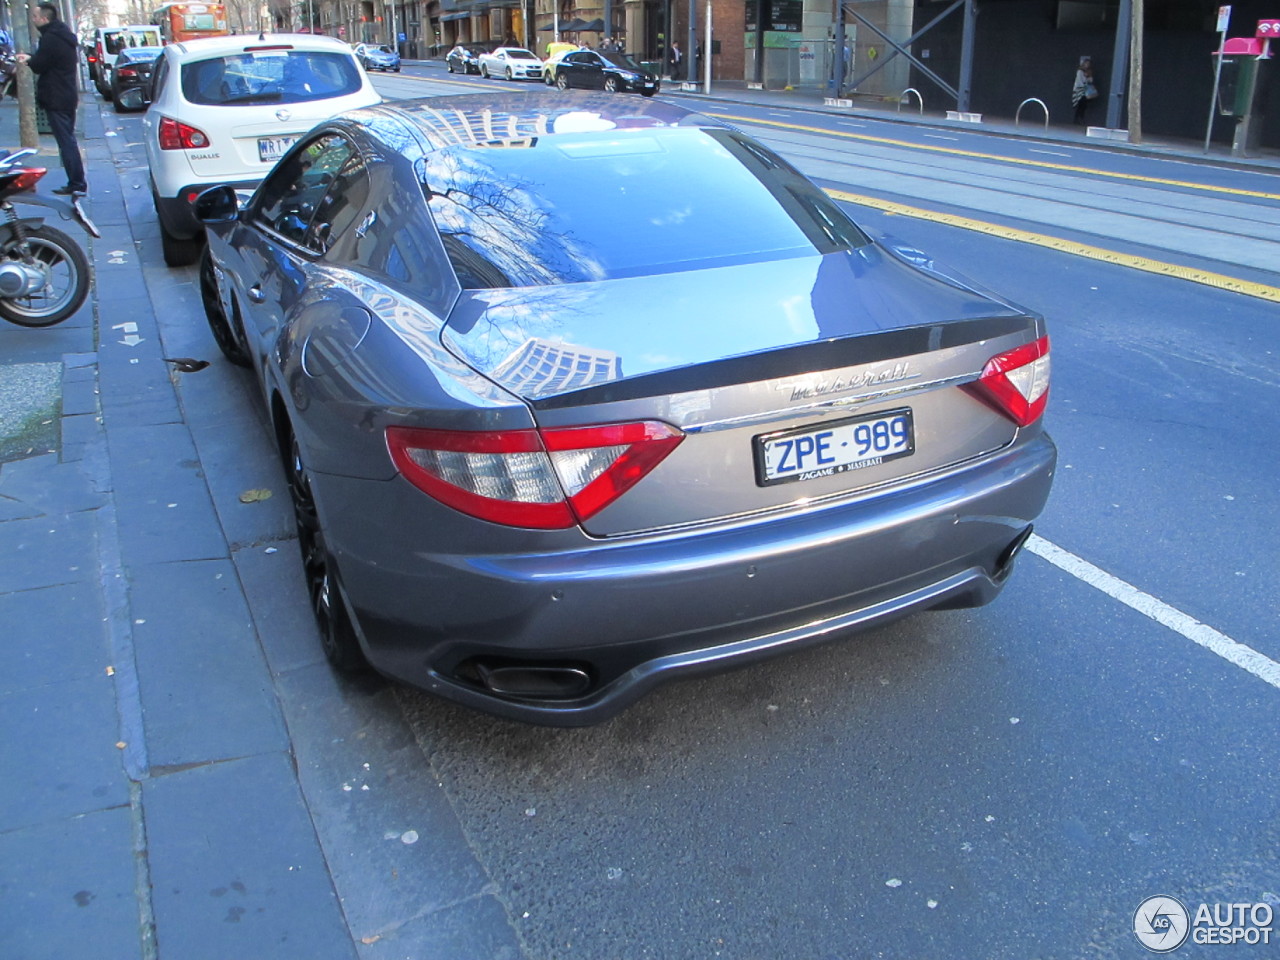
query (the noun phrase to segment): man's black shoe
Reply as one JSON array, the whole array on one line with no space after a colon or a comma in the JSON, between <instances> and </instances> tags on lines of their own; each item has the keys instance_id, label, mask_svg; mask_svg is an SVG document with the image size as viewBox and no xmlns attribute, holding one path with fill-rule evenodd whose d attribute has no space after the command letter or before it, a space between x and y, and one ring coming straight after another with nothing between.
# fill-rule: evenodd
<instances>
[{"instance_id":1,"label":"man's black shoe","mask_svg":"<svg viewBox=\"0 0 1280 960\"><path fill-rule=\"evenodd\" d=\"M53 194L61 196L69 196L82 195L86 193L86 191L72 188L70 185L52 189Z\"/></svg>"}]
</instances>

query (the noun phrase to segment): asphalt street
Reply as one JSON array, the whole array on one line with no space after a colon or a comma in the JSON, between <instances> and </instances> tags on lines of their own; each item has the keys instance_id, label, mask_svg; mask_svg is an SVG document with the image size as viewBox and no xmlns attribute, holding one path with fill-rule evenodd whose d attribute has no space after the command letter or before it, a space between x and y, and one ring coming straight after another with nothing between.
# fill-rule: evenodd
<instances>
[{"instance_id":1,"label":"asphalt street","mask_svg":"<svg viewBox=\"0 0 1280 960\"><path fill-rule=\"evenodd\" d=\"M0 598L9 668L0 686L7 778L0 790L0 955L22 958L702 958L1142 957L1133 918L1146 897L1280 906L1280 651L1276 556L1280 365L1274 333L1280 287L1280 164L1231 165L1176 144L1100 149L1069 130L1036 137L809 109L810 104L729 96L688 101L732 117L832 190L861 198L848 209L871 233L912 245L1049 318L1055 367L1048 425L1062 452L1053 497L1007 591L989 608L935 613L728 674L669 685L600 727L555 731L497 720L376 679L340 680L325 665L307 605L285 486L251 377L221 360L203 319L194 270L163 267L137 119L92 100L83 109L93 214L106 235L91 245L95 295L77 317L51 330L0 329ZM434 65L375 80L386 97L489 89L501 82L449 79ZM1274 956L1275 946L1188 944L1176 956ZM213 361L193 374L168 361L183 356Z\"/></svg>"}]
</instances>

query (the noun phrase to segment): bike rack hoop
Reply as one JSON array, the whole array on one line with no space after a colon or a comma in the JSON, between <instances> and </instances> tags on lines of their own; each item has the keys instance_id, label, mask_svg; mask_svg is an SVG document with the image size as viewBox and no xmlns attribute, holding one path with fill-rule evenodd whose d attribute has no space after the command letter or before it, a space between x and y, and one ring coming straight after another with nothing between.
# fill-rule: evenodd
<instances>
[{"instance_id":1,"label":"bike rack hoop","mask_svg":"<svg viewBox=\"0 0 1280 960\"><path fill-rule=\"evenodd\" d=\"M923 100L919 91L914 88L908 87L900 94L898 102L897 111L900 113L903 100L907 98L908 94L915 94L918 104L920 115L923 116Z\"/></svg>"},{"instance_id":2,"label":"bike rack hoop","mask_svg":"<svg viewBox=\"0 0 1280 960\"><path fill-rule=\"evenodd\" d=\"M1049 111L1047 105L1041 99L1032 97L1025 100L1020 104L1015 113L1015 127L1019 126L1021 110L1028 104L1033 103L1040 105L1044 113L1044 126L1047 133L1049 126Z\"/></svg>"}]
</instances>

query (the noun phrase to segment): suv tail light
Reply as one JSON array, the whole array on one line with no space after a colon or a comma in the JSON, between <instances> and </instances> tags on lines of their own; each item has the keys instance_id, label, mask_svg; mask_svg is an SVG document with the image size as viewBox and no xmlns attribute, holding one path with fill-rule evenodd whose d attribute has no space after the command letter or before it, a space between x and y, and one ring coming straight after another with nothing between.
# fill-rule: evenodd
<instances>
[{"instance_id":1,"label":"suv tail light","mask_svg":"<svg viewBox=\"0 0 1280 960\"><path fill-rule=\"evenodd\" d=\"M126 67L122 67L117 70L118 77L123 78L135 78L139 75L136 69Z\"/></svg>"},{"instance_id":2,"label":"suv tail light","mask_svg":"<svg viewBox=\"0 0 1280 960\"><path fill-rule=\"evenodd\" d=\"M210 142L207 134L197 128L167 117L161 117L158 132L159 147L163 150L174 150L200 148L207 147Z\"/></svg>"},{"instance_id":3,"label":"suv tail light","mask_svg":"<svg viewBox=\"0 0 1280 960\"><path fill-rule=\"evenodd\" d=\"M1047 404L1050 379L1050 344L1047 336L996 356L988 361L978 379L968 387L970 391L1021 426L1029 426L1041 417Z\"/></svg>"},{"instance_id":4,"label":"suv tail light","mask_svg":"<svg viewBox=\"0 0 1280 960\"><path fill-rule=\"evenodd\" d=\"M590 517L618 498L659 464L685 438L681 431L657 421L636 422L558 429L477 432L395 427L387 428L388 449L397 468L406 479L435 499L463 513L502 525L542 529L565 529Z\"/></svg>"}]
</instances>

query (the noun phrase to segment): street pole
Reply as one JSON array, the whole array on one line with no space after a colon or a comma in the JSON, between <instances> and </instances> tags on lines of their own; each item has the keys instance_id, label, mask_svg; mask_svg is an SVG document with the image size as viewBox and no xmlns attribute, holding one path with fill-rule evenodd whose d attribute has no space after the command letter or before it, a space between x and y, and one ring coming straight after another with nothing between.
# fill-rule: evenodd
<instances>
[{"instance_id":1,"label":"street pole","mask_svg":"<svg viewBox=\"0 0 1280 960\"><path fill-rule=\"evenodd\" d=\"M685 49L686 60L689 65L684 72L684 79L696 83L696 0L689 0L688 30L687 45Z\"/></svg>"},{"instance_id":2,"label":"street pole","mask_svg":"<svg viewBox=\"0 0 1280 960\"><path fill-rule=\"evenodd\" d=\"M1137 144L1142 143L1141 98L1143 67L1144 0L1132 0L1132 27L1130 35L1130 80L1128 102L1128 126L1130 143Z\"/></svg>"},{"instance_id":3,"label":"street pole","mask_svg":"<svg viewBox=\"0 0 1280 960\"><path fill-rule=\"evenodd\" d=\"M710 94L711 90L712 68L712 50L713 36L712 13L712 0L707 0L706 11L706 22L704 42L704 81L703 94Z\"/></svg>"},{"instance_id":4,"label":"street pole","mask_svg":"<svg viewBox=\"0 0 1280 960\"><path fill-rule=\"evenodd\" d=\"M1214 81L1204 145L1204 154L1209 153L1213 123L1216 109L1221 77L1222 62L1225 48L1226 32L1228 31L1231 6L1219 6L1218 12L1217 27L1220 37L1219 47L1216 56L1216 63Z\"/></svg>"}]
</instances>

